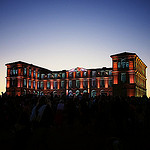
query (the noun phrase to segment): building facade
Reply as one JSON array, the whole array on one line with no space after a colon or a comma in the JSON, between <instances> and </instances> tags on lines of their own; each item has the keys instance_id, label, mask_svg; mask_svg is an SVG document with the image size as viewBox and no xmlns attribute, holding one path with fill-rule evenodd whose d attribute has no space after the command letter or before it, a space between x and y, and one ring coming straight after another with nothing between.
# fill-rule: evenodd
<instances>
[{"instance_id":1,"label":"building facade","mask_svg":"<svg viewBox=\"0 0 150 150\"><path fill-rule=\"evenodd\" d=\"M112 68L105 68L107 67L92 69L87 69L78 67L69 70L53 71L31 64L20 61L15 62L6 64L7 68L7 75L6 80L7 82L6 87L6 91L7 95L17 95L19 96L29 94L46 95L50 95L51 93L59 95L65 94L66 95L70 94L89 93L90 96L105 94L105 95L124 96L141 96L146 95L146 66L138 56L134 53L128 53L123 53L118 54L114 55L111 55L112 61Z\"/></svg>"},{"instance_id":2,"label":"building facade","mask_svg":"<svg viewBox=\"0 0 150 150\"><path fill-rule=\"evenodd\" d=\"M116 96L134 96L139 97L145 95L146 95L146 70L147 66L145 64L135 53L130 53L124 52L126 53L115 54L117 55L111 55L113 68L112 72L113 76L113 95Z\"/></svg>"}]
</instances>

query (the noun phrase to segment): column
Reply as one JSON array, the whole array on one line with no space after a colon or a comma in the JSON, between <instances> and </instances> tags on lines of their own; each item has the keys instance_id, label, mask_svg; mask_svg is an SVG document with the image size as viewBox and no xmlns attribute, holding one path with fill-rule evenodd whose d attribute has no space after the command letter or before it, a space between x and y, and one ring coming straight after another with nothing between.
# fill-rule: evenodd
<instances>
[{"instance_id":1,"label":"column","mask_svg":"<svg viewBox=\"0 0 150 150\"><path fill-rule=\"evenodd\" d=\"M109 78L108 77L104 77L105 87L105 88L109 88L108 87Z\"/></svg>"},{"instance_id":2,"label":"column","mask_svg":"<svg viewBox=\"0 0 150 150\"><path fill-rule=\"evenodd\" d=\"M80 89L83 89L83 79L80 79Z\"/></svg>"}]
</instances>

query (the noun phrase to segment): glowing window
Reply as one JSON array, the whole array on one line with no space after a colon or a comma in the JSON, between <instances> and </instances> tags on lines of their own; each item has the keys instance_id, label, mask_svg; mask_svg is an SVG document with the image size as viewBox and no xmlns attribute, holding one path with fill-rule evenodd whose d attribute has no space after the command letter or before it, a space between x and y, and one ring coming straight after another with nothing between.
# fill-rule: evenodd
<instances>
[{"instance_id":1,"label":"glowing window","mask_svg":"<svg viewBox=\"0 0 150 150\"><path fill-rule=\"evenodd\" d=\"M50 82L47 82L47 89L50 89Z\"/></svg>"},{"instance_id":2,"label":"glowing window","mask_svg":"<svg viewBox=\"0 0 150 150\"><path fill-rule=\"evenodd\" d=\"M34 79L36 75L36 71L34 69L33 74Z\"/></svg>"},{"instance_id":3,"label":"glowing window","mask_svg":"<svg viewBox=\"0 0 150 150\"><path fill-rule=\"evenodd\" d=\"M65 73L62 73L62 78L65 78Z\"/></svg>"},{"instance_id":4,"label":"glowing window","mask_svg":"<svg viewBox=\"0 0 150 150\"><path fill-rule=\"evenodd\" d=\"M76 87L79 88L80 88L80 81L78 80L76 80Z\"/></svg>"},{"instance_id":5,"label":"glowing window","mask_svg":"<svg viewBox=\"0 0 150 150\"><path fill-rule=\"evenodd\" d=\"M29 80L29 88L31 88L31 80Z\"/></svg>"},{"instance_id":6,"label":"glowing window","mask_svg":"<svg viewBox=\"0 0 150 150\"><path fill-rule=\"evenodd\" d=\"M33 81L33 88L35 88L35 81Z\"/></svg>"},{"instance_id":7,"label":"glowing window","mask_svg":"<svg viewBox=\"0 0 150 150\"><path fill-rule=\"evenodd\" d=\"M24 75L26 75L27 71L26 67L25 69L24 67Z\"/></svg>"},{"instance_id":8,"label":"glowing window","mask_svg":"<svg viewBox=\"0 0 150 150\"><path fill-rule=\"evenodd\" d=\"M64 88L64 81L61 81L61 88Z\"/></svg>"},{"instance_id":9,"label":"glowing window","mask_svg":"<svg viewBox=\"0 0 150 150\"><path fill-rule=\"evenodd\" d=\"M69 88L72 88L72 80L69 80Z\"/></svg>"},{"instance_id":10,"label":"glowing window","mask_svg":"<svg viewBox=\"0 0 150 150\"><path fill-rule=\"evenodd\" d=\"M44 87L43 81L41 81L41 86L40 84L42 90Z\"/></svg>"},{"instance_id":11,"label":"glowing window","mask_svg":"<svg viewBox=\"0 0 150 150\"><path fill-rule=\"evenodd\" d=\"M54 89L57 89L57 81L54 81Z\"/></svg>"},{"instance_id":12,"label":"glowing window","mask_svg":"<svg viewBox=\"0 0 150 150\"><path fill-rule=\"evenodd\" d=\"M25 78L23 83L25 84L23 84L25 88L27 86L27 82Z\"/></svg>"},{"instance_id":13,"label":"glowing window","mask_svg":"<svg viewBox=\"0 0 150 150\"><path fill-rule=\"evenodd\" d=\"M80 72L78 70L76 73L77 78L78 77L80 77Z\"/></svg>"},{"instance_id":14,"label":"glowing window","mask_svg":"<svg viewBox=\"0 0 150 150\"><path fill-rule=\"evenodd\" d=\"M121 80L124 84L126 81L126 73L121 73Z\"/></svg>"},{"instance_id":15,"label":"glowing window","mask_svg":"<svg viewBox=\"0 0 150 150\"><path fill-rule=\"evenodd\" d=\"M96 77L96 71L92 71L92 77Z\"/></svg>"},{"instance_id":16,"label":"glowing window","mask_svg":"<svg viewBox=\"0 0 150 150\"><path fill-rule=\"evenodd\" d=\"M69 72L69 77L73 78L71 77L73 77L73 72Z\"/></svg>"},{"instance_id":17,"label":"glowing window","mask_svg":"<svg viewBox=\"0 0 150 150\"><path fill-rule=\"evenodd\" d=\"M83 82L83 88L87 88L88 86L88 84L87 79L84 79Z\"/></svg>"},{"instance_id":18,"label":"glowing window","mask_svg":"<svg viewBox=\"0 0 150 150\"><path fill-rule=\"evenodd\" d=\"M31 69L29 69L29 77L31 77Z\"/></svg>"}]
</instances>

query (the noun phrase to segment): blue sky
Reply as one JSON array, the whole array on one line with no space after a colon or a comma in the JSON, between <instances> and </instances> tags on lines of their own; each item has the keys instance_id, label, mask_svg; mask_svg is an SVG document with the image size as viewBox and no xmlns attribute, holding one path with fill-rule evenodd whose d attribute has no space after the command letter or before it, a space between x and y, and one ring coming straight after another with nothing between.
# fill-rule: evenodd
<instances>
[{"instance_id":1,"label":"blue sky","mask_svg":"<svg viewBox=\"0 0 150 150\"><path fill-rule=\"evenodd\" d=\"M150 42L150 2L147 0L0 0L0 71L0 92L5 92L5 86L6 69L5 64L11 62L20 60L53 70L57 70L70 69L77 66L87 68L99 68L104 66L108 67L112 67L110 55L126 51L130 52L134 52L145 62L148 67L147 72L147 86L149 92L149 77L150 71L149 72L150 64L149 54ZM150 97L150 93L147 93Z\"/></svg>"}]
</instances>

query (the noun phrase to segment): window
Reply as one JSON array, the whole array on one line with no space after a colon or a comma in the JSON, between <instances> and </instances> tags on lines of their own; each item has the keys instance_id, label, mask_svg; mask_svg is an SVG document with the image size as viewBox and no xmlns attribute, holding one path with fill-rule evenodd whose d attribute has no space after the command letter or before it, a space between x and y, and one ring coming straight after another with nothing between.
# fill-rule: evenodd
<instances>
[{"instance_id":1,"label":"window","mask_svg":"<svg viewBox=\"0 0 150 150\"><path fill-rule=\"evenodd\" d=\"M85 70L83 74L84 76L85 78L87 76L87 72Z\"/></svg>"},{"instance_id":2,"label":"window","mask_svg":"<svg viewBox=\"0 0 150 150\"><path fill-rule=\"evenodd\" d=\"M101 75L104 76L104 71L101 71Z\"/></svg>"},{"instance_id":3,"label":"window","mask_svg":"<svg viewBox=\"0 0 150 150\"><path fill-rule=\"evenodd\" d=\"M24 81L23 84L24 88L25 87L27 86L27 82L26 79L22 80Z\"/></svg>"},{"instance_id":4,"label":"window","mask_svg":"<svg viewBox=\"0 0 150 150\"><path fill-rule=\"evenodd\" d=\"M38 80L37 85L38 90L40 87L40 82Z\"/></svg>"},{"instance_id":5,"label":"window","mask_svg":"<svg viewBox=\"0 0 150 150\"><path fill-rule=\"evenodd\" d=\"M108 75L108 71L105 71L105 75Z\"/></svg>"},{"instance_id":6,"label":"window","mask_svg":"<svg viewBox=\"0 0 150 150\"><path fill-rule=\"evenodd\" d=\"M96 77L96 71L92 71L92 77Z\"/></svg>"},{"instance_id":7,"label":"window","mask_svg":"<svg viewBox=\"0 0 150 150\"><path fill-rule=\"evenodd\" d=\"M57 81L54 81L54 89L57 89Z\"/></svg>"},{"instance_id":8,"label":"window","mask_svg":"<svg viewBox=\"0 0 150 150\"><path fill-rule=\"evenodd\" d=\"M29 69L29 77L31 77L31 69Z\"/></svg>"},{"instance_id":9,"label":"window","mask_svg":"<svg viewBox=\"0 0 150 150\"><path fill-rule=\"evenodd\" d=\"M55 72L55 78L59 77L58 76L57 72L56 74Z\"/></svg>"},{"instance_id":10,"label":"window","mask_svg":"<svg viewBox=\"0 0 150 150\"><path fill-rule=\"evenodd\" d=\"M44 79L45 75L46 74L41 74L41 79Z\"/></svg>"},{"instance_id":11,"label":"window","mask_svg":"<svg viewBox=\"0 0 150 150\"><path fill-rule=\"evenodd\" d=\"M112 81L113 80L109 79L109 87L112 87Z\"/></svg>"},{"instance_id":12,"label":"window","mask_svg":"<svg viewBox=\"0 0 150 150\"><path fill-rule=\"evenodd\" d=\"M13 68L13 75L17 74L16 73L15 68Z\"/></svg>"},{"instance_id":13,"label":"window","mask_svg":"<svg viewBox=\"0 0 150 150\"><path fill-rule=\"evenodd\" d=\"M25 67L24 69L24 75L28 74L27 73L27 69Z\"/></svg>"},{"instance_id":14,"label":"window","mask_svg":"<svg viewBox=\"0 0 150 150\"><path fill-rule=\"evenodd\" d=\"M40 72L38 72L38 78L40 78Z\"/></svg>"},{"instance_id":15,"label":"window","mask_svg":"<svg viewBox=\"0 0 150 150\"><path fill-rule=\"evenodd\" d=\"M80 81L78 80L76 80L76 87L79 88L80 88Z\"/></svg>"},{"instance_id":16,"label":"window","mask_svg":"<svg viewBox=\"0 0 150 150\"><path fill-rule=\"evenodd\" d=\"M36 74L36 70L34 70L33 72L33 76L35 79Z\"/></svg>"},{"instance_id":17,"label":"window","mask_svg":"<svg viewBox=\"0 0 150 150\"><path fill-rule=\"evenodd\" d=\"M47 82L47 89L50 89L50 82Z\"/></svg>"},{"instance_id":18,"label":"window","mask_svg":"<svg viewBox=\"0 0 150 150\"><path fill-rule=\"evenodd\" d=\"M109 75L112 75L112 71L109 71Z\"/></svg>"},{"instance_id":19,"label":"window","mask_svg":"<svg viewBox=\"0 0 150 150\"><path fill-rule=\"evenodd\" d=\"M118 68L121 68L121 62L118 62Z\"/></svg>"},{"instance_id":20,"label":"window","mask_svg":"<svg viewBox=\"0 0 150 150\"><path fill-rule=\"evenodd\" d=\"M72 80L69 80L69 88L72 88Z\"/></svg>"},{"instance_id":21,"label":"window","mask_svg":"<svg viewBox=\"0 0 150 150\"><path fill-rule=\"evenodd\" d=\"M92 87L95 88L96 88L96 79L92 79Z\"/></svg>"},{"instance_id":22,"label":"window","mask_svg":"<svg viewBox=\"0 0 150 150\"><path fill-rule=\"evenodd\" d=\"M101 79L100 82L100 87L105 87L104 80L105 79Z\"/></svg>"},{"instance_id":23,"label":"window","mask_svg":"<svg viewBox=\"0 0 150 150\"><path fill-rule=\"evenodd\" d=\"M78 70L76 73L76 77L80 77L80 72Z\"/></svg>"},{"instance_id":24,"label":"window","mask_svg":"<svg viewBox=\"0 0 150 150\"><path fill-rule=\"evenodd\" d=\"M18 69L16 69L16 76L18 73Z\"/></svg>"},{"instance_id":25,"label":"window","mask_svg":"<svg viewBox=\"0 0 150 150\"><path fill-rule=\"evenodd\" d=\"M29 88L31 88L31 80L29 80Z\"/></svg>"},{"instance_id":26,"label":"window","mask_svg":"<svg viewBox=\"0 0 150 150\"><path fill-rule=\"evenodd\" d=\"M129 68L129 62L127 60L126 64L126 68Z\"/></svg>"},{"instance_id":27,"label":"window","mask_svg":"<svg viewBox=\"0 0 150 150\"><path fill-rule=\"evenodd\" d=\"M10 75L12 75L12 70L10 70Z\"/></svg>"},{"instance_id":28,"label":"window","mask_svg":"<svg viewBox=\"0 0 150 150\"><path fill-rule=\"evenodd\" d=\"M61 81L61 88L64 88L64 81Z\"/></svg>"},{"instance_id":29,"label":"window","mask_svg":"<svg viewBox=\"0 0 150 150\"><path fill-rule=\"evenodd\" d=\"M49 72L48 77L50 80L51 75Z\"/></svg>"},{"instance_id":30,"label":"window","mask_svg":"<svg viewBox=\"0 0 150 150\"><path fill-rule=\"evenodd\" d=\"M126 82L126 73L121 73L121 82L124 83Z\"/></svg>"},{"instance_id":31,"label":"window","mask_svg":"<svg viewBox=\"0 0 150 150\"><path fill-rule=\"evenodd\" d=\"M84 79L83 82L83 88L87 88L88 84L87 79Z\"/></svg>"},{"instance_id":32,"label":"window","mask_svg":"<svg viewBox=\"0 0 150 150\"><path fill-rule=\"evenodd\" d=\"M65 76L65 73L62 73L62 77L64 80Z\"/></svg>"},{"instance_id":33,"label":"window","mask_svg":"<svg viewBox=\"0 0 150 150\"><path fill-rule=\"evenodd\" d=\"M33 87L35 90L35 81L33 81Z\"/></svg>"},{"instance_id":34,"label":"window","mask_svg":"<svg viewBox=\"0 0 150 150\"><path fill-rule=\"evenodd\" d=\"M71 72L69 72L69 77L72 78L73 77L73 73Z\"/></svg>"},{"instance_id":35,"label":"window","mask_svg":"<svg viewBox=\"0 0 150 150\"><path fill-rule=\"evenodd\" d=\"M40 84L42 90L44 88L44 84L42 80L41 82L41 86Z\"/></svg>"}]
</instances>

